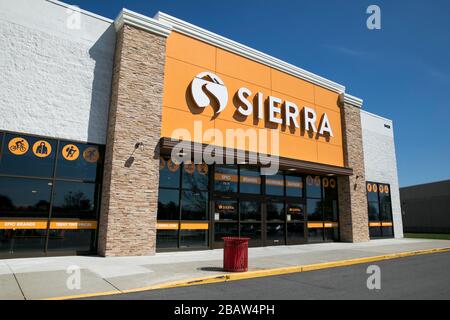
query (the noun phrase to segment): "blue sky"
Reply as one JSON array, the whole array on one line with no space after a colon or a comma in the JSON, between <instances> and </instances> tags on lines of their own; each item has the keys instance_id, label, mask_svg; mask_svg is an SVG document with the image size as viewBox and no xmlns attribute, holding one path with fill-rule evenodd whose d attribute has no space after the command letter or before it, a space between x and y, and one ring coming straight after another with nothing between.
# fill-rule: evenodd
<instances>
[{"instance_id":1,"label":"blue sky","mask_svg":"<svg viewBox=\"0 0 450 320\"><path fill-rule=\"evenodd\" d=\"M82 8L110 18L114 19L122 7L150 16L162 11L257 49L346 86L347 92L365 99L363 109L394 120L400 186L450 179L450 0L400 0L396 1L330 0L301 1L291 0L230 0L222 1L200 0L68 0L64 2L78 5ZM371 3L381 7L382 29L371 31L366 28L366 9Z\"/></svg>"}]
</instances>

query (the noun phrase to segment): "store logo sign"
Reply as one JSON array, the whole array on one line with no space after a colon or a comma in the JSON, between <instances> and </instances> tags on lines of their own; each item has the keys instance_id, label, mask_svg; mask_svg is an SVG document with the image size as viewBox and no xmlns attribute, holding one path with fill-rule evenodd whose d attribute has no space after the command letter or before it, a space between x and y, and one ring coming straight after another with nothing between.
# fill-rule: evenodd
<instances>
[{"instance_id":1,"label":"store logo sign","mask_svg":"<svg viewBox=\"0 0 450 320\"><path fill-rule=\"evenodd\" d=\"M293 126L298 129L302 128L302 130L328 136L333 137L333 133L330 121L325 111L321 116L317 114L315 109L307 106L300 108L295 103L272 96L264 97L262 92L258 92L255 96L247 87L241 87L236 93L233 100L237 111L244 117L251 116L255 111L258 120L263 120L267 116L267 121L277 125ZM191 95L196 105L200 108L204 108L211 105L216 109L216 114L218 114L226 108L228 101L228 91L224 83L220 77L213 73L209 72L202 72L195 77L191 84Z\"/></svg>"},{"instance_id":2,"label":"store logo sign","mask_svg":"<svg viewBox=\"0 0 450 320\"><path fill-rule=\"evenodd\" d=\"M213 98L218 107L216 113L218 114L224 110L227 105L228 101L228 91L220 77L210 72L203 72L196 76L193 81L191 86L191 90L192 96L197 106L201 108L204 108L212 104L211 98Z\"/></svg>"}]
</instances>

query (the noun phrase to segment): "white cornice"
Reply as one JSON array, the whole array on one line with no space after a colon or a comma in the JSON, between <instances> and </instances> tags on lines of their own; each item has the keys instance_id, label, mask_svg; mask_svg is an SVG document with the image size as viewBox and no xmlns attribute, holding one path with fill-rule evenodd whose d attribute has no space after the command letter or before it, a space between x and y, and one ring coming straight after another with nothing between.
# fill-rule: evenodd
<instances>
[{"instance_id":1,"label":"white cornice","mask_svg":"<svg viewBox=\"0 0 450 320\"><path fill-rule=\"evenodd\" d=\"M356 107L361 108L363 104L363 100L361 99L346 93L344 93L340 95L340 99L341 103L349 104Z\"/></svg>"},{"instance_id":2,"label":"white cornice","mask_svg":"<svg viewBox=\"0 0 450 320\"><path fill-rule=\"evenodd\" d=\"M172 32L172 26L162 21L157 20L126 9L123 9L115 20L114 23L116 31L120 30L124 24L130 25L150 32L161 36L166 37Z\"/></svg>"},{"instance_id":3,"label":"white cornice","mask_svg":"<svg viewBox=\"0 0 450 320\"><path fill-rule=\"evenodd\" d=\"M289 74L333 91L337 93L341 93L345 92L345 87L332 81L319 76L288 63L234 41L231 40L171 16L162 12L158 12L154 18L171 26L174 31L181 33L231 52Z\"/></svg>"}]
</instances>

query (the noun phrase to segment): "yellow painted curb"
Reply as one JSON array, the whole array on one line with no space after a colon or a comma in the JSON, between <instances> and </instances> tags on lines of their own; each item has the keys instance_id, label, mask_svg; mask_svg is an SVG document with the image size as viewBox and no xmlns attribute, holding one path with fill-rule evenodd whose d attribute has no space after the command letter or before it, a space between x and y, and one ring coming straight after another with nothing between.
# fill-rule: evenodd
<instances>
[{"instance_id":1,"label":"yellow painted curb","mask_svg":"<svg viewBox=\"0 0 450 320\"><path fill-rule=\"evenodd\" d=\"M386 260L429 254L438 253L450 252L450 247L448 248L439 248L413 251L389 254L377 256L359 258L315 264L259 270L255 270L242 273L225 274L184 280L179 280L150 286L139 288L126 290L76 295L50 298L45 300L64 300L85 298L123 294L140 292L189 286L201 285L217 283L221 283L229 281L236 281L255 278L265 277L304 272L333 268L348 266Z\"/></svg>"}]
</instances>

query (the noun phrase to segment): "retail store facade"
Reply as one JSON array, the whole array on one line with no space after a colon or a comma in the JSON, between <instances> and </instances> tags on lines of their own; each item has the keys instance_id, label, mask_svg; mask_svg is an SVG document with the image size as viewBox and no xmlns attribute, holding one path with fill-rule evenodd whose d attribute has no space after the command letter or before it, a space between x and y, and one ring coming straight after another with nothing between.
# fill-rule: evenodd
<instances>
[{"instance_id":1,"label":"retail store facade","mask_svg":"<svg viewBox=\"0 0 450 320\"><path fill-rule=\"evenodd\" d=\"M31 5L22 0L1 6L0 26L6 45L0 51L13 62L5 65L0 107L5 116L0 121L1 142L0 167L0 256L8 257L57 254L96 253L106 256L149 255L157 251L221 248L223 236L248 236L253 247L336 241L366 242L371 238L402 236L392 121L361 111L362 101L346 93L343 86L163 13L151 18L124 9L114 22L82 10L73 12L66 4L55 1L36 1ZM77 28L70 28L67 21L75 17L80 22Z\"/></svg>"}]
</instances>

